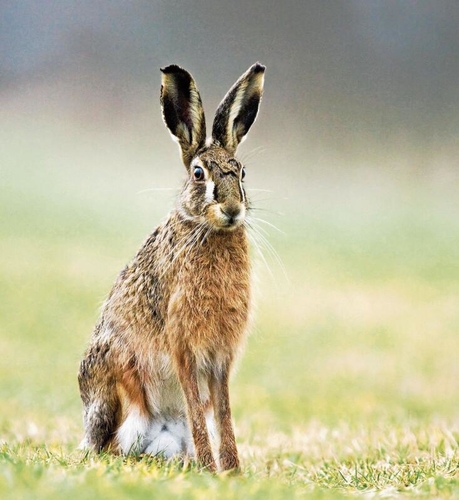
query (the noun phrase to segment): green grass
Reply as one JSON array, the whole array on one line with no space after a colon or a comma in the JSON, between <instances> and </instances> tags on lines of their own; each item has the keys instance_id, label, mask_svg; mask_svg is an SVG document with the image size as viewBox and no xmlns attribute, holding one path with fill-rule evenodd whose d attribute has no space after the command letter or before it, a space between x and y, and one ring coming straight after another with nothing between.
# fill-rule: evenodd
<instances>
[{"instance_id":1,"label":"green grass","mask_svg":"<svg viewBox=\"0 0 459 500\"><path fill-rule=\"evenodd\" d=\"M233 409L243 469L240 477L202 473L190 463L163 463L149 457L127 458L91 455L75 450L82 435L81 410L75 374L100 305L117 273L170 206L170 194L136 195L147 179L150 185L177 185L177 176L156 181L155 169L120 173L120 161L101 170L60 168L60 158L49 159L55 135L47 131L26 151L13 128L4 146L0 203L0 481L0 498L155 498L291 498L392 497L459 498L459 365L458 360L459 299L459 212L454 184L421 180L390 182L383 176L362 180L356 175L294 185L287 178L278 190L289 192L290 200L260 201L258 205L285 212L285 216L263 215L286 231L285 237L270 230L269 237L285 263L287 278L271 258L274 279L260 266L258 307L253 332L232 384ZM271 187L259 182L246 180L255 187Z\"/></svg>"}]
</instances>

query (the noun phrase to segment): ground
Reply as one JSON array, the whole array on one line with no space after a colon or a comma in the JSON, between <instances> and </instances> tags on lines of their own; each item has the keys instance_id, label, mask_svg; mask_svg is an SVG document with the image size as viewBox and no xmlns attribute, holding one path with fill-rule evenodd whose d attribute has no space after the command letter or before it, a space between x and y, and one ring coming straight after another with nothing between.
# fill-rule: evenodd
<instances>
[{"instance_id":1,"label":"ground","mask_svg":"<svg viewBox=\"0 0 459 500\"><path fill-rule=\"evenodd\" d=\"M459 498L459 365L457 361L459 314L459 229L457 180L409 173L394 181L392 174L354 172L344 176L292 182L286 199L276 193L252 192L257 207L269 210L253 213L283 229L284 235L258 220L283 261L285 269L264 249L273 276L253 249L258 269L257 309L252 333L231 387L237 438L242 460L242 475L235 477L202 473L191 463L165 463L150 457L119 458L85 453L76 449L82 434L81 410L76 379L77 367L102 301L119 271L171 205L171 192L135 193L138 185L125 174L119 178L107 167L99 173L88 170L63 172L56 167L66 158L57 158L49 165L49 151L56 135L49 133L26 152L14 130L3 152L7 161L0 193L0 394L0 494L2 498L151 498L157 493L163 498L294 498L391 497ZM272 188L262 177L252 179L248 168L247 187ZM149 171L142 171L142 186L162 186Z\"/></svg>"}]
</instances>

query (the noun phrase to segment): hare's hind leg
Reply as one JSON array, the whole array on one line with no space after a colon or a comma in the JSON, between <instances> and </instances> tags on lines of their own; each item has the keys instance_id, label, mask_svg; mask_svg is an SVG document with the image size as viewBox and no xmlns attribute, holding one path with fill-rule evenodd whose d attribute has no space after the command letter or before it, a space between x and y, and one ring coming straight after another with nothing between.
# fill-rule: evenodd
<instances>
[{"instance_id":1,"label":"hare's hind leg","mask_svg":"<svg viewBox=\"0 0 459 500\"><path fill-rule=\"evenodd\" d=\"M92 402L84 411L84 415L85 437L81 446L90 448L98 452L108 450L115 451L117 447L113 441L117 424L119 408L119 402L109 398L102 398Z\"/></svg>"},{"instance_id":2,"label":"hare's hind leg","mask_svg":"<svg viewBox=\"0 0 459 500\"><path fill-rule=\"evenodd\" d=\"M222 470L238 470L240 465L238 455L232 421L229 397L229 381L230 363L226 363L218 372L213 372L210 377L209 382L209 387L212 405L214 410L214 416L217 428L217 432L220 438L219 453L219 465Z\"/></svg>"},{"instance_id":3,"label":"hare's hind leg","mask_svg":"<svg viewBox=\"0 0 459 500\"><path fill-rule=\"evenodd\" d=\"M108 449L111 447L119 416L120 408L120 404L116 389L116 383L112 380L97 380L92 372L91 367L86 358L82 361L78 378L79 382L81 396L84 404L84 419L85 436L80 447L87 447L93 449L98 452Z\"/></svg>"},{"instance_id":4,"label":"hare's hind leg","mask_svg":"<svg viewBox=\"0 0 459 500\"><path fill-rule=\"evenodd\" d=\"M116 432L116 439L120 449L123 454L136 453L140 453L145 450L146 442L146 436L151 423L151 416L147 404L143 380L146 378L138 370L135 356L133 356L129 362L120 371L117 377L118 382L117 387L121 402L122 412L122 422Z\"/></svg>"}]
</instances>

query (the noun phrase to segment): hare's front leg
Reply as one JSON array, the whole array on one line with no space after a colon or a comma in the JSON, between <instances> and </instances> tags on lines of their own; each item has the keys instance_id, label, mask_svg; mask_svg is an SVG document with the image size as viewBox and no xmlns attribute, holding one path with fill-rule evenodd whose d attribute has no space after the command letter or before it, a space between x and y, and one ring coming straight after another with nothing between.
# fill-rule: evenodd
<instances>
[{"instance_id":1,"label":"hare's front leg","mask_svg":"<svg viewBox=\"0 0 459 500\"><path fill-rule=\"evenodd\" d=\"M228 363L217 372L212 373L209 382L209 388L218 432L220 436L219 461L222 470L238 470L240 465L238 455L232 421L229 397L229 379L230 363Z\"/></svg>"},{"instance_id":2,"label":"hare's front leg","mask_svg":"<svg viewBox=\"0 0 459 500\"><path fill-rule=\"evenodd\" d=\"M197 370L196 358L194 354L188 350L175 353L175 358L177 373L186 400L187 412L194 443L197 462L211 471L216 471L216 467L211 448L206 422L203 405L199 392Z\"/></svg>"}]
</instances>

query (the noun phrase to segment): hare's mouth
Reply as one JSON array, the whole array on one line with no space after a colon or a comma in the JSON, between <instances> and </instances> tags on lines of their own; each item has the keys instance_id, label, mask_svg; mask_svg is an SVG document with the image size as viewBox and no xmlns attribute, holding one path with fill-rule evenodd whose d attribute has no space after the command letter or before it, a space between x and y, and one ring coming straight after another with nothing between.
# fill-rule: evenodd
<instances>
[{"instance_id":1,"label":"hare's mouth","mask_svg":"<svg viewBox=\"0 0 459 500\"><path fill-rule=\"evenodd\" d=\"M209 221L214 228L218 230L233 230L243 225L246 213L245 206L241 204L237 206L227 207L218 204L213 206L209 214Z\"/></svg>"}]
</instances>

